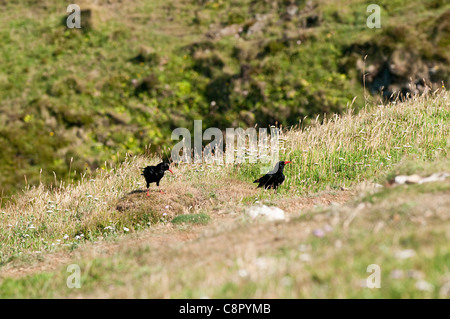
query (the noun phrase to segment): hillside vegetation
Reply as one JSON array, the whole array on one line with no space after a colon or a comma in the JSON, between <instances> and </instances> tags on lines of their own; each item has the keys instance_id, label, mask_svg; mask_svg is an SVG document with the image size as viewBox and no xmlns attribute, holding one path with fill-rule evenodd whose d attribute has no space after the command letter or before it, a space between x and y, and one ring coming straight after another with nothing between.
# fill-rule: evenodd
<instances>
[{"instance_id":1,"label":"hillside vegetation","mask_svg":"<svg viewBox=\"0 0 450 319\"><path fill-rule=\"evenodd\" d=\"M448 156L450 141L450 102L448 90L433 93L405 101L370 105L356 114L349 112L314 125L285 131L282 158L294 161L284 170L287 178L278 193L256 189L252 182L259 173L254 165L232 166L183 164L173 167L174 175L166 175L162 181L163 195L154 188L147 198L139 168L158 159L131 155L124 163L98 170L94 179L87 176L76 182L62 182L56 187L30 187L10 201L0 214L0 297L174 298L297 298L301 297L336 298L360 297L405 298L448 298L450 294L450 236L449 219L450 179L426 184L396 186L391 183L394 176L414 173L424 176L437 172L450 172ZM249 206L261 204L280 207L287 215L285 221L267 222L250 219L245 212ZM67 265L77 263L82 271L82 286L79 290L66 288ZM380 265L382 272L380 289L365 288L368 265Z\"/></svg>"},{"instance_id":2,"label":"hillside vegetation","mask_svg":"<svg viewBox=\"0 0 450 319\"><path fill-rule=\"evenodd\" d=\"M88 178L97 168L105 170L123 161L126 153L135 155L171 148L170 134L175 127L192 128L194 119L203 119L203 127L249 127L257 124L262 127L277 123L287 127L301 123L308 125L319 115L347 112L353 98L358 96L351 108L358 111L371 99L381 104L381 96L387 99L400 93L423 93L427 84L433 90L449 84L449 4L445 0L413 1L377 1L382 9L382 29L369 29L366 25L368 1L297 1L277 0L268 1L176 0L126 1L76 1L84 11L81 30L69 30L64 24L68 2L15 0L0 2L2 17L0 21L0 145L0 187L4 198L28 185L51 184L56 187L60 181L80 180L83 173ZM292 156L310 163L319 163L316 169L306 171L299 165L298 178L290 181L306 186L331 181L332 187L376 172L376 160L389 164L383 159L389 153L395 160L401 152L376 143L389 143L379 136L379 131L355 132L363 145L364 134L374 134L374 143L351 157L341 152L341 146L334 143L333 152L319 160L320 151L303 152L303 141L293 141ZM392 147L402 147L407 142L420 142L421 136L413 131L393 137ZM362 168L347 177L344 166L357 162L372 166L371 170ZM417 150L417 155L429 157L441 140L427 150ZM366 88L373 98L363 92L363 71L367 71ZM336 176L321 176L330 168L338 172ZM439 113L426 124L438 123L443 113ZM380 145L378 157L370 157ZM348 162L334 162L340 156ZM376 121L383 115L379 114L369 120ZM324 167L327 162L340 167ZM397 124L406 119L396 118Z\"/></svg>"}]
</instances>

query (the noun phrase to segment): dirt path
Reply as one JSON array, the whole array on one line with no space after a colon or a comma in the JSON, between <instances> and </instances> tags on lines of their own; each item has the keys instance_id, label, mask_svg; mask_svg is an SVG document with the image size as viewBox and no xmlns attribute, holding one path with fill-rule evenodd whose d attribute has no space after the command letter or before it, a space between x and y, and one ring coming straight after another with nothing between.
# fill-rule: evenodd
<instances>
[{"instance_id":1,"label":"dirt path","mask_svg":"<svg viewBox=\"0 0 450 319\"><path fill-rule=\"evenodd\" d=\"M231 254L232 250L243 249L240 245L250 241L256 247L271 241L275 247L289 239L290 229L297 225L288 226L283 228L283 234L278 233L276 224L270 225L263 223L252 223L249 228L236 232L244 224L239 222L244 219L245 204L235 208L234 213L230 207L235 199L258 194L253 188L243 192L237 187L233 187L234 191L218 188L217 193L220 204L210 213L211 221L206 225L175 225L171 223L157 224L145 230L123 236L114 241L101 240L96 242L87 242L71 252L63 251L42 254L33 261L14 261L0 269L0 279L9 277L16 278L40 272L51 272L70 264L75 260L107 257L119 252L150 245L152 253L162 262L170 263L171 250L180 250L190 252L176 255L185 256L186 260L177 260L177 263L187 263L200 252L203 262ZM353 197L354 191L340 191L332 194L325 192L305 197L282 197L274 201L274 204L283 209L290 217L298 215L305 210L318 206L341 205ZM204 201L203 206L208 207L208 202ZM304 229L305 235L311 229ZM225 244L211 244L220 242ZM174 194L168 194L169 198Z\"/></svg>"}]
</instances>

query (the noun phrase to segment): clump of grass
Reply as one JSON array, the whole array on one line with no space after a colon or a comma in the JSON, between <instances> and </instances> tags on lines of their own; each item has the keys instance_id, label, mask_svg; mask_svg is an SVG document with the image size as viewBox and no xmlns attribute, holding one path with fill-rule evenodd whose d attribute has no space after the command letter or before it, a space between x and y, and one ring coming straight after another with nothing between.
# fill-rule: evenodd
<instances>
[{"instance_id":1,"label":"clump of grass","mask_svg":"<svg viewBox=\"0 0 450 319\"><path fill-rule=\"evenodd\" d=\"M312 192L324 189L346 187L358 182L369 179L377 180L381 173L386 173L404 159L409 159L419 163L446 156L449 150L450 138L450 127L448 123L450 112L448 107L449 93L444 89L440 93L424 96L416 96L403 103L395 102L365 109L356 114L350 110L345 115L333 115L303 129L293 128L284 133L285 140L279 158L295 162L285 167L286 182L281 186L280 191L289 189L298 193ZM246 180L250 180L259 174L259 165L242 165L239 169L239 176Z\"/></svg>"},{"instance_id":2,"label":"clump of grass","mask_svg":"<svg viewBox=\"0 0 450 319\"><path fill-rule=\"evenodd\" d=\"M46 291L42 291L39 273L23 279L3 281L0 285L3 296L20 295L42 297L42 294L61 296L80 294L84 296L113 296L198 297L206 295L219 298L246 297L298 298L303 297L389 297L393 298L416 297L448 297L448 230L449 180L444 182L386 188L343 206L333 206L307 211L285 223L277 224L275 228L236 223L232 229L169 249L144 251L132 246L128 255L119 254L101 259L96 267L89 267L99 277L89 276L82 291L69 291L60 284L67 272L54 274ZM169 175L163 179L167 197L156 191L147 198L142 190L129 193L131 189L142 188L139 168L149 163L144 157L130 158L117 168L100 171L95 180L84 180L79 183L52 189L28 189L0 215L1 258L11 256L15 244L24 252L33 252L43 241L54 242L70 230L78 232L80 225L97 225L101 222L111 223L117 231L121 226L134 227L123 222L141 214L148 219L159 214L148 208L158 206L173 224L209 222L209 215L203 209L202 202L215 202L233 206L248 205L255 201L268 200L278 203L287 198L301 201L306 198L288 194L259 191L249 181L248 186L235 178L253 177L250 169L257 170L258 166L242 165L239 170L232 166L201 165L197 164L179 165L174 168L175 176ZM362 150L373 156L390 156L392 161L398 143L412 146L403 149L393 163L353 176L344 177L352 184L361 179L374 178L384 182L389 174L448 171L448 97L448 92L436 96L419 98L405 103L364 110L359 116L351 114L304 130L292 130L286 133L286 156L307 148L319 163L329 151L333 157L344 151L354 157ZM383 289L367 289L360 284L368 275L366 266L376 263L383 268ZM331 166L318 166L325 178L316 184L318 189L346 171L338 171ZM306 167L286 168L286 174L291 180L292 193L297 191L295 170L310 169L306 161ZM205 273L195 252L200 250L209 257L210 270ZM74 248L83 240L96 238L78 234L78 241L70 239L61 243ZM176 212L170 200L178 199L186 213ZM406 260L398 255L405 251L414 250L414 254ZM363 130L366 140L348 137ZM4 228L9 222L17 228L12 232ZM124 288L110 290L110 281ZM93 195L92 201L84 202L86 192ZM132 200L128 203L116 204L125 197ZM218 199L212 201L210 195L213 190ZM176 263L172 262L174 254L180 257ZM190 285L179 285L180 278ZM92 260L84 260L82 265L90 264ZM99 204L94 198L105 198ZM354 166L348 165L347 170L355 170ZM121 285L124 280L133 284ZM106 233L115 233L108 228ZM369 120L377 115L376 121ZM401 133L406 129L409 135Z\"/></svg>"},{"instance_id":3,"label":"clump of grass","mask_svg":"<svg viewBox=\"0 0 450 319\"><path fill-rule=\"evenodd\" d=\"M87 241L96 241L120 236L147 228L161 222L167 222L171 217L188 212L196 212L204 205L210 205L211 192L204 193L198 190L206 186L211 190L217 179L222 179L226 171L221 168L208 165L181 165L175 168L178 174L164 177L161 186L167 193L161 195L153 184L150 188L150 197L145 196L145 181L141 174L141 167L157 164L160 160L156 158L136 157L127 156L124 162L114 167L106 165L91 176L83 175L78 182L65 184L62 180L57 187L46 187L43 183L36 187L28 187L20 194L13 197L0 211L0 266L20 256L28 254L38 254L63 248L72 249ZM198 223L207 223L209 216L203 214L195 215L187 222Z\"/></svg>"},{"instance_id":4,"label":"clump of grass","mask_svg":"<svg viewBox=\"0 0 450 319\"><path fill-rule=\"evenodd\" d=\"M58 187L46 187L42 184L36 187L28 187L23 194L15 196L2 210L0 217L0 264L9 260L12 256L28 252L38 252L52 250L60 246L72 247L74 243L78 244L86 240L93 240L99 237L106 237L126 232L132 227L132 223L143 222L135 215L117 213L116 204L123 194L137 188L142 188L142 184L139 167L144 166L145 158L129 157L119 166L98 170L95 178L84 176L78 182L65 185L62 181ZM149 219L148 214L141 214L145 220Z\"/></svg>"},{"instance_id":5,"label":"clump of grass","mask_svg":"<svg viewBox=\"0 0 450 319\"><path fill-rule=\"evenodd\" d=\"M203 225L208 223L210 219L209 215L204 213L201 213L197 214L187 214L179 215L172 219L171 223L176 224L188 223L193 224L203 224Z\"/></svg>"},{"instance_id":6,"label":"clump of grass","mask_svg":"<svg viewBox=\"0 0 450 319\"><path fill-rule=\"evenodd\" d=\"M16 279L6 279L0 283L0 296L8 298L14 297L31 298L133 298L150 296L154 298L198 298L205 296L212 298L417 298L448 298L450 248L448 239L449 201L450 181L436 183L442 191L436 192L426 184L395 188L395 196L374 197L370 202L364 199L341 206L309 211L284 223L272 225L255 225L236 223L235 227L223 232L206 235L200 239L154 249L145 244L130 245L129 249L95 259L88 257L79 261L83 276L81 289L68 289L60 283L67 279L66 266L53 273L37 273ZM368 265L379 265L381 272L381 289L371 289L366 286L370 275ZM432 170L436 163L425 165L425 169ZM422 175L422 168L413 172ZM207 262L208 272L203 271ZM42 289L44 279L46 289Z\"/></svg>"}]
</instances>

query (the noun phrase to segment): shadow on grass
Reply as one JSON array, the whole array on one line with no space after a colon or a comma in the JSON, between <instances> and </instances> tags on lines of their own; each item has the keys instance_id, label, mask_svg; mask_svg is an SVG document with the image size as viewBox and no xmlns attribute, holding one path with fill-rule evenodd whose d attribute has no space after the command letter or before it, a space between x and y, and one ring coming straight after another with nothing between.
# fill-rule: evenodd
<instances>
[{"instance_id":1,"label":"shadow on grass","mask_svg":"<svg viewBox=\"0 0 450 319\"><path fill-rule=\"evenodd\" d=\"M146 190L138 189L140 190L134 190L128 193L127 195L137 194L142 193L146 193Z\"/></svg>"}]
</instances>

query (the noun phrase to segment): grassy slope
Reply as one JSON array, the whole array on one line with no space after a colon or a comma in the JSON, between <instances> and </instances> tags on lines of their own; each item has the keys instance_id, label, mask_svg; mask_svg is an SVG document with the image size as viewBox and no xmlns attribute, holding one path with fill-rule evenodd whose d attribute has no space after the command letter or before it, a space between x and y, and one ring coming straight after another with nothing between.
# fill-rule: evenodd
<instances>
[{"instance_id":1,"label":"grassy slope","mask_svg":"<svg viewBox=\"0 0 450 319\"><path fill-rule=\"evenodd\" d=\"M138 168L147 161L143 158L132 158L123 165L99 173L95 181L88 180L51 190L41 187L28 190L1 214L2 269L1 297L274 297L402 297L448 297L450 256L448 214L450 187L449 181L427 184L375 189L369 186L361 194L362 182L378 182L384 185L395 174L428 174L439 171L449 171L449 93L445 91L440 94L411 100L406 103L371 107L357 116L349 114L338 119L300 131L286 132L286 154L302 154L286 172L288 178L279 195L254 189L251 182L256 173L248 166L236 171L233 167L183 166L175 168L176 175L164 177L165 196L155 191L149 199L141 192L128 193L142 187ZM250 221L243 213L255 200L283 208L290 217L287 222L263 223ZM361 282L370 275L365 270L369 264L380 264L382 272L382 289L361 288ZM67 265L76 262L82 269L82 289L72 291L66 287ZM207 225L171 224L172 218L186 213L208 215L212 219ZM357 161L365 160L372 161L362 170ZM401 259L406 251L413 250L411 258ZM339 191L338 186L350 187L351 191ZM317 170L309 179L301 175ZM321 238L318 228L325 233Z\"/></svg>"},{"instance_id":2,"label":"grassy slope","mask_svg":"<svg viewBox=\"0 0 450 319\"><path fill-rule=\"evenodd\" d=\"M91 7L95 11L94 26L91 31L67 30L61 23L65 16L67 2L15 0L1 3L3 15L0 21L0 114L0 170L8 173L0 175L0 185L6 195L24 187L24 174L29 185L37 185L41 179L47 184L53 182L53 171L60 178L81 178L80 172L92 171L108 162L120 162L126 152L140 155L150 143L153 149L168 144L171 131L176 127L192 127L192 119L203 119L205 127L252 126L256 123L266 126L277 121L285 125L297 124L299 119L329 112L343 112L354 96L359 96L354 105L363 106L361 78L356 69L356 61L364 52L363 48L353 52L350 48L380 41L385 47L381 51L389 53L397 48L416 51L424 61L441 61L444 69L450 60L445 43L433 38L435 29L446 30L444 26L435 25L438 17L449 8L445 1L378 1L383 8L383 30L372 30L365 27L367 1L319 1L312 13L320 16L321 24L308 28L300 28L307 16L296 16L290 20L285 18L287 1L262 2L258 1L204 1L173 0L155 1L97 1L99 5L93 8L89 1L78 2L82 8ZM255 24L257 15L265 15L263 33L246 34L247 30ZM236 30L221 36L220 31L233 30L237 25L244 30L237 39ZM305 9L306 1L296 1L300 11ZM391 29L399 24L403 29Z\"/></svg>"}]
</instances>

